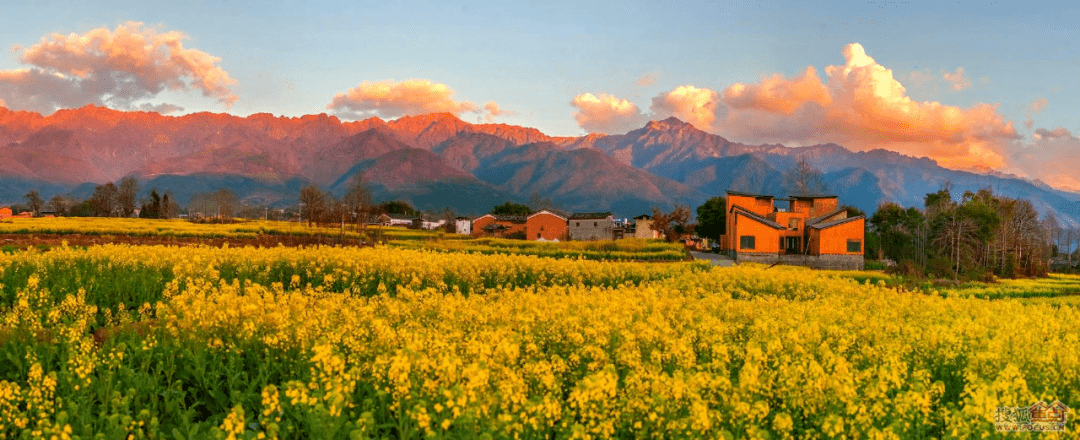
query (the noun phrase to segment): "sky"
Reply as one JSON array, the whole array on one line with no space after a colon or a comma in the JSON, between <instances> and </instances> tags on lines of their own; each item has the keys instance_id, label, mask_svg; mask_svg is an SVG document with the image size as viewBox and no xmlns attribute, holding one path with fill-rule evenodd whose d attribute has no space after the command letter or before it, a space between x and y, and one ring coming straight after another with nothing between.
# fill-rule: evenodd
<instances>
[{"instance_id":1,"label":"sky","mask_svg":"<svg viewBox=\"0 0 1080 440\"><path fill-rule=\"evenodd\" d=\"M156 2L134 1L45 1L5 4L6 24L0 30L0 66L0 106L44 113L91 104L176 115L201 111L288 116L328 113L347 120L378 116L385 119L437 111L451 112L468 122L492 122L535 127L552 136L576 136L588 133L623 133L671 115L735 142L797 146L833 142L858 151L882 148L931 159L948 168L1009 173L1040 180L1058 188L1080 192L1080 83L1080 7L1074 2L930 1L703 1L441 2L296 1L283 3L225 0Z\"/></svg>"}]
</instances>

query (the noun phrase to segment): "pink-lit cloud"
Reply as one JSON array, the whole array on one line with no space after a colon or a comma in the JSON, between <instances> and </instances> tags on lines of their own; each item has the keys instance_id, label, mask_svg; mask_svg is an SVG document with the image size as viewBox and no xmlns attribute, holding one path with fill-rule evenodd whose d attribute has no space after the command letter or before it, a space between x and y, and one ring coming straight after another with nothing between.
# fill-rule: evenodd
<instances>
[{"instance_id":1,"label":"pink-lit cloud","mask_svg":"<svg viewBox=\"0 0 1080 440\"><path fill-rule=\"evenodd\" d=\"M154 112L165 115L184 111L184 108L176 105L166 103L157 105L148 103L143 103L137 107L138 110L148 112Z\"/></svg>"},{"instance_id":2,"label":"pink-lit cloud","mask_svg":"<svg viewBox=\"0 0 1080 440\"><path fill-rule=\"evenodd\" d=\"M925 72L918 70L914 70L908 73L907 80L911 84L916 87L922 87L922 86L934 83L936 81L936 77L930 73Z\"/></svg>"},{"instance_id":3,"label":"pink-lit cloud","mask_svg":"<svg viewBox=\"0 0 1080 440\"><path fill-rule=\"evenodd\" d=\"M1005 171L1032 178L1038 178L1053 187L1070 191L1080 192L1080 176L1076 171L1076 158L1080 157L1080 138L1064 128L1060 127L1052 130L1042 128L1036 129L1030 142L1026 142L1022 145L1017 145L1014 149L1010 162Z\"/></svg>"},{"instance_id":4,"label":"pink-lit cloud","mask_svg":"<svg viewBox=\"0 0 1080 440\"><path fill-rule=\"evenodd\" d=\"M0 98L10 107L48 113L60 108L74 107L92 103L126 110L140 108L136 101L153 98L165 90L197 91L230 107L238 98L229 88L236 83L218 64L221 60L200 50L185 48L183 42L188 36L176 31L161 32L138 22L127 22L112 30L100 28L81 34L50 34L29 47L16 46L13 50L19 54L19 60L31 67L17 70L0 71Z\"/></svg>"},{"instance_id":5,"label":"pink-lit cloud","mask_svg":"<svg viewBox=\"0 0 1080 440\"><path fill-rule=\"evenodd\" d=\"M1048 101L1042 97L1038 97L1029 106L1026 112L1026 116L1025 125L1028 129L1032 129L1034 126L1034 116L1039 114L1048 106Z\"/></svg>"},{"instance_id":6,"label":"pink-lit cloud","mask_svg":"<svg viewBox=\"0 0 1080 440\"><path fill-rule=\"evenodd\" d=\"M372 116L378 116L386 118L395 118L400 116L444 112L458 115L468 112L474 113L479 111L475 104L467 101L457 101L453 99L454 91L444 84L436 83L426 79L411 79L399 82L389 81L365 82L343 93L336 94L331 102L326 108L344 117L356 119Z\"/></svg>"},{"instance_id":7,"label":"pink-lit cloud","mask_svg":"<svg viewBox=\"0 0 1080 440\"><path fill-rule=\"evenodd\" d=\"M578 109L573 115L580 127L592 133L622 133L641 127L648 119L636 105L625 99L618 98L608 94L601 94L597 96L590 93L583 93L573 98L571 104Z\"/></svg>"},{"instance_id":8,"label":"pink-lit cloud","mask_svg":"<svg viewBox=\"0 0 1080 440\"><path fill-rule=\"evenodd\" d=\"M963 67L957 67L956 72L947 72L943 73L943 79L948 82L953 90L960 91L970 87L972 84L971 80L966 77Z\"/></svg>"},{"instance_id":9,"label":"pink-lit cloud","mask_svg":"<svg viewBox=\"0 0 1080 440\"><path fill-rule=\"evenodd\" d=\"M635 82L637 85L646 87L655 84L658 78L658 75L654 73L650 73L642 76L638 78Z\"/></svg>"},{"instance_id":10,"label":"pink-lit cloud","mask_svg":"<svg viewBox=\"0 0 1080 440\"><path fill-rule=\"evenodd\" d=\"M711 130L713 123L716 118L717 105L721 103L719 93L709 89L685 85L661 94L653 99L650 107L655 119L661 119L670 116L674 116L702 130Z\"/></svg>"},{"instance_id":11,"label":"pink-lit cloud","mask_svg":"<svg viewBox=\"0 0 1080 440\"><path fill-rule=\"evenodd\" d=\"M843 48L845 64L826 67L824 83L812 67L793 78L774 76L756 84L733 84L722 93L727 108L723 119L716 122L714 131L739 141L802 144L834 142L856 150L883 148L918 157L929 157L950 168L999 168L1005 163L1008 145L1018 137L1011 122L1006 122L993 105L979 104L966 109L933 102L918 102L911 99L902 84L894 78L893 72L868 55L860 44L849 44Z\"/></svg>"},{"instance_id":12,"label":"pink-lit cloud","mask_svg":"<svg viewBox=\"0 0 1080 440\"><path fill-rule=\"evenodd\" d=\"M488 101L483 108L484 112L483 119L487 122L493 122L495 118L499 117L515 115L517 113L509 110L501 109L497 103L493 101Z\"/></svg>"},{"instance_id":13,"label":"pink-lit cloud","mask_svg":"<svg viewBox=\"0 0 1080 440\"><path fill-rule=\"evenodd\" d=\"M784 78L777 74L764 80L759 84L747 84L737 83L727 88L724 92L724 102L736 109L760 109L775 113L790 115L804 104L810 102L825 106L832 104L832 98L813 67L807 67L800 76L790 79Z\"/></svg>"}]
</instances>

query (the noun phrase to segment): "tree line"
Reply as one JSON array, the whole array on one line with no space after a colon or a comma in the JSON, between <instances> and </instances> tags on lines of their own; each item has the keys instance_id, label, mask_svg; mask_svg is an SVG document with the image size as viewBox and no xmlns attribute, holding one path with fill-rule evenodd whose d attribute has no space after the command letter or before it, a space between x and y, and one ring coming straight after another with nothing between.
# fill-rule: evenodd
<instances>
[{"instance_id":1,"label":"tree line","mask_svg":"<svg viewBox=\"0 0 1080 440\"><path fill-rule=\"evenodd\" d=\"M1030 201L996 195L989 189L965 192L955 201L947 184L938 192L927 194L924 200L924 209L903 208L893 203L882 204L868 222L869 233L876 239L876 256L897 262L901 271L941 277L972 279L987 278L991 275L1008 277L1045 275L1050 269L1051 260L1060 249L1074 250L1073 236L1080 238L1075 229L1063 229L1051 213L1042 219ZM866 250L872 251L869 242Z\"/></svg>"},{"instance_id":2,"label":"tree line","mask_svg":"<svg viewBox=\"0 0 1080 440\"><path fill-rule=\"evenodd\" d=\"M119 181L96 185L91 196L83 201L69 195L54 195L46 202L35 188L24 194L25 205L15 205L12 211L29 212L34 216L49 214L59 216L104 217L133 217L136 213L145 218L173 218L179 213L179 206L171 193L159 194L155 188L146 200L140 201L136 198L140 187L136 178L126 177Z\"/></svg>"}]
</instances>

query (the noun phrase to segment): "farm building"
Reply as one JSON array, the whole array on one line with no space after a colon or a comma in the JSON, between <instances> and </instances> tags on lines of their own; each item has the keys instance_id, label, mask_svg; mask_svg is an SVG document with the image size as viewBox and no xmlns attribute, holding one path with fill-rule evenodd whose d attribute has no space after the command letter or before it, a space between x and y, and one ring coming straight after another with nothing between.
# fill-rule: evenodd
<instances>
[{"instance_id":1,"label":"farm building","mask_svg":"<svg viewBox=\"0 0 1080 440\"><path fill-rule=\"evenodd\" d=\"M568 239L567 230L567 217L557 213L546 210L540 210L527 217L526 226L526 239L531 240L560 241L565 241Z\"/></svg>"},{"instance_id":2,"label":"farm building","mask_svg":"<svg viewBox=\"0 0 1080 440\"><path fill-rule=\"evenodd\" d=\"M416 217L397 214L382 214L377 217L376 223L385 226L391 226L410 227L416 219Z\"/></svg>"},{"instance_id":3,"label":"farm building","mask_svg":"<svg viewBox=\"0 0 1080 440\"><path fill-rule=\"evenodd\" d=\"M472 221L467 217L459 216L455 218L455 232L459 234L466 235L471 235L472 229Z\"/></svg>"},{"instance_id":4,"label":"farm building","mask_svg":"<svg viewBox=\"0 0 1080 440\"><path fill-rule=\"evenodd\" d=\"M477 218L472 221L472 235L486 237L498 237L500 238L518 234L525 234L526 228L526 216L508 216L500 215L486 214Z\"/></svg>"},{"instance_id":5,"label":"farm building","mask_svg":"<svg viewBox=\"0 0 1080 440\"><path fill-rule=\"evenodd\" d=\"M720 248L730 253L739 261L794 264L820 268L862 269L863 262L865 217L861 215L849 218L846 209L838 206L837 196L796 196L785 199L776 199L772 196L727 191L727 206L726 228ZM776 206L776 202L786 203L786 206Z\"/></svg>"},{"instance_id":6,"label":"farm building","mask_svg":"<svg viewBox=\"0 0 1080 440\"><path fill-rule=\"evenodd\" d=\"M584 241L595 240L611 240L615 238L615 231L616 227L613 215L609 212L602 213L579 213L571 214L568 220L568 231L570 240L580 240Z\"/></svg>"},{"instance_id":7,"label":"farm building","mask_svg":"<svg viewBox=\"0 0 1080 440\"><path fill-rule=\"evenodd\" d=\"M645 214L634 217L634 238L653 239L663 238L663 234L659 231L653 229L652 226L653 222L652 217L646 214Z\"/></svg>"}]
</instances>

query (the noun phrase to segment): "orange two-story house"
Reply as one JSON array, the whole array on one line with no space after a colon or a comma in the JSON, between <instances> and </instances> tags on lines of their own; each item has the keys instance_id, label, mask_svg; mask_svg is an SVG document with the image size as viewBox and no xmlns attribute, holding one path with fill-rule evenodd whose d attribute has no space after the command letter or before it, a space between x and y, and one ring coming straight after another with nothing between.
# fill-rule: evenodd
<instances>
[{"instance_id":1,"label":"orange two-story house","mask_svg":"<svg viewBox=\"0 0 1080 440\"><path fill-rule=\"evenodd\" d=\"M865 217L861 215L848 218L846 209L839 206L837 196L794 196L787 199L774 200L773 196L727 191L727 206L726 229L720 247L731 254L739 261L794 264L825 268L862 268L863 262ZM777 206L776 202L781 202L783 206Z\"/></svg>"}]
</instances>

